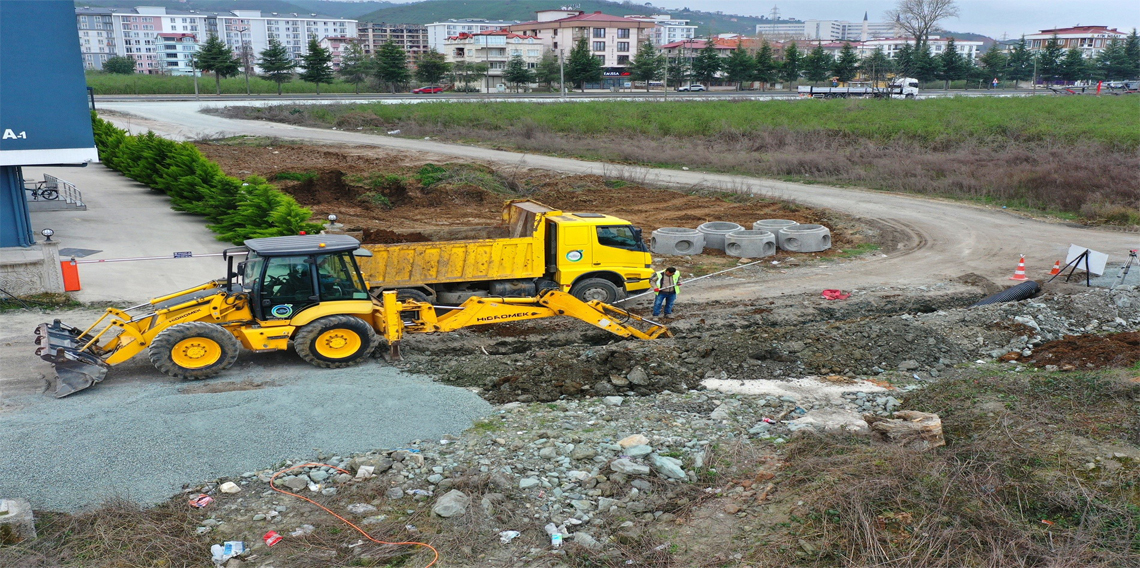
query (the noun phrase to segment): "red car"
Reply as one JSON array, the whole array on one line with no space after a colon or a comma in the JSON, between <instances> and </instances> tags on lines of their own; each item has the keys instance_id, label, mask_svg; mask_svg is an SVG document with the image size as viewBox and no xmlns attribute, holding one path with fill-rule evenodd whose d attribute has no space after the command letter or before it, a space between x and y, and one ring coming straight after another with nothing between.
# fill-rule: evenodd
<instances>
[{"instance_id":1,"label":"red car","mask_svg":"<svg viewBox=\"0 0 1140 568\"><path fill-rule=\"evenodd\" d=\"M433 94L440 93L444 91L444 87L434 86L430 86L426 87L423 87L412 90L412 93L417 94Z\"/></svg>"}]
</instances>

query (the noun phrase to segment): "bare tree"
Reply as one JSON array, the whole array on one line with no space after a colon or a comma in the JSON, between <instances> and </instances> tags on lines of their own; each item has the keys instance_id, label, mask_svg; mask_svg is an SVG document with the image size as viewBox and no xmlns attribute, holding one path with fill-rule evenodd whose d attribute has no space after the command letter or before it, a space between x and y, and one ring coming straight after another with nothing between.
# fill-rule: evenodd
<instances>
[{"instance_id":1,"label":"bare tree","mask_svg":"<svg viewBox=\"0 0 1140 568\"><path fill-rule=\"evenodd\" d=\"M886 13L887 18L896 22L901 29L915 39L916 45L926 41L932 32L938 30L938 23L943 19L960 16L955 0L898 0L895 8Z\"/></svg>"}]
</instances>

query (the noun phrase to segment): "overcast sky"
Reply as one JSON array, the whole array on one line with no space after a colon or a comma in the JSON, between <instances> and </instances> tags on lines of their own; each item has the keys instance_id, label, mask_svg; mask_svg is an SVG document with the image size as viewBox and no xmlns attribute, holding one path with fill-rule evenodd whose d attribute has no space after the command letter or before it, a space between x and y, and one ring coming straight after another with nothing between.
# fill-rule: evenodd
<instances>
[{"instance_id":1,"label":"overcast sky","mask_svg":"<svg viewBox=\"0 0 1140 568\"><path fill-rule=\"evenodd\" d=\"M948 30L980 33L999 39L1005 34L1012 38L1050 28L1077 25L1105 25L1129 32L1134 27L1140 28L1140 3L1135 0L957 0L961 17L946 20L943 25ZM892 0L654 0L653 5L671 8L688 8L748 15L769 15L774 5L778 7L782 18L861 20L865 11L872 21L884 19L883 14L897 3Z\"/></svg>"}]
</instances>

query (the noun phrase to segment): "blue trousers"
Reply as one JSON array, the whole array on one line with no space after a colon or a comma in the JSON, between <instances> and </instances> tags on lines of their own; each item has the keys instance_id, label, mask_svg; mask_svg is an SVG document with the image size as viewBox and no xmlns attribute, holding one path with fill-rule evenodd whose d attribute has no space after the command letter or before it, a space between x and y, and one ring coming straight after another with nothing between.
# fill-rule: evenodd
<instances>
[{"instance_id":1,"label":"blue trousers","mask_svg":"<svg viewBox=\"0 0 1140 568\"><path fill-rule=\"evenodd\" d=\"M664 315L668 316L672 314L672 307L677 295L675 292L661 292L656 295L653 307L653 316L661 316L662 306L664 306Z\"/></svg>"}]
</instances>

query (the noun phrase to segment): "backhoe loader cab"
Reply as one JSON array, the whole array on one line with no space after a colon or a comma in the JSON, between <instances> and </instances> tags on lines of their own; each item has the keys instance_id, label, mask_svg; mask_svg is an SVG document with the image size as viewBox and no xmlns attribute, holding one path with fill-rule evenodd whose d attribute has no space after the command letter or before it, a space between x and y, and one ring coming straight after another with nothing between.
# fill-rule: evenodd
<instances>
[{"instance_id":1,"label":"backhoe loader cab","mask_svg":"<svg viewBox=\"0 0 1140 568\"><path fill-rule=\"evenodd\" d=\"M239 288L249 295L256 320L284 320L320 303L356 300L369 300L368 290L357 265L353 253L359 249L359 242L354 238L342 235L311 235L246 240L245 246L226 250L226 257L230 264L231 289ZM233 269L233 254L243 250L249 251L246 260L238 264L238 271Z\"/></svg>"}]
</instances>

